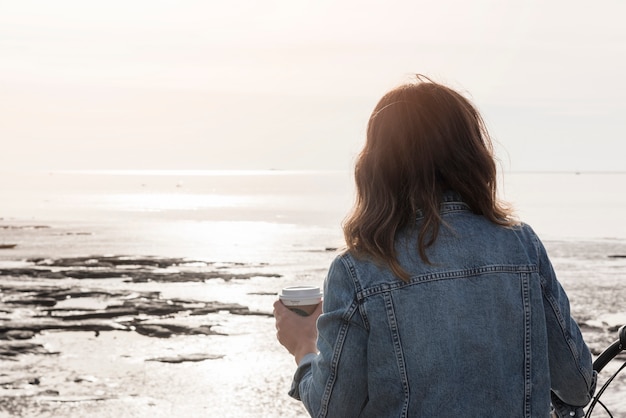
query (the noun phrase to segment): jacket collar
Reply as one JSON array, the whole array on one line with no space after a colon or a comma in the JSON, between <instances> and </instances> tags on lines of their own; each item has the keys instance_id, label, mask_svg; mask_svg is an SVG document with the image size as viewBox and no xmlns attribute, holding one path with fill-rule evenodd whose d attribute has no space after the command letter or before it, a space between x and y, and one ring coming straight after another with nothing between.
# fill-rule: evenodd
<instances>
[{"instance_id":1,"label":"jacket collar","mask_svg":"<svg viewBox=\"0 0 626 418\"><path fill-rule=\"evenodd\" d=\"M458 192L451 190L446 190L442 195L442 200L440 206L440 212L441 214L449 212L460 211L471 211L470 207L464 202L461 196ZM423 218L424 215L421 209L417 211L416 216L417 219Z\"/></svg>"}]
</instances>

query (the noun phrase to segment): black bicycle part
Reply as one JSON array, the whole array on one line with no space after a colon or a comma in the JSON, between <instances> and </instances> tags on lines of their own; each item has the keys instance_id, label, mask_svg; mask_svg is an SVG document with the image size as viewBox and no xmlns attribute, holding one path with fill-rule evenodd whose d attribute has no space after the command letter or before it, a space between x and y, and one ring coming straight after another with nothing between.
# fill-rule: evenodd
<instances>
[{"instance_id":1,"label":"black bicycle part","mask_svg":"<svg viewBox=\"0 0 626 418\"><path fill-rule=\"evenodd\" d=\"M608 348L603 351L593 363L593 369L598 373L613 359L622 351L626 349L626 324L618 330L619 339L612 343ZM605 404L600 401L600 398L606 389L620 372L626 368L626 361L604 384L594 397L592 402L591 402L585 415L585 418L591 417L590 416L597 403L601 405L611 418L613 418L612 414Z\"/></svg>"},{"instance_id":2,"label":"black bicycle part","mask_svg":"<svg viewBox=\"0 0 626 418\"><path fill-rule=\"evenodd\" d=\"M605 349L593 363L593 369L599 372L616 356L622 351L626 349L626 324L618 330L619 339L614 342L606 349Z\"/></svg>"}]
</instances>

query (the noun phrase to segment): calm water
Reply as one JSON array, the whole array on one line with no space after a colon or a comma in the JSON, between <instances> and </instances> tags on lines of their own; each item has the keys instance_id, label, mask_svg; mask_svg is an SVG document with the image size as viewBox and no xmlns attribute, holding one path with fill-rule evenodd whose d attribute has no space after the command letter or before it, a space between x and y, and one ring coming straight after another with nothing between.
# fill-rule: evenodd
<instances>
[{"instance_id":1,"label":"calm water","mask_svg":"<svg viewBox=\"0 0 626 418\"><path fill-rule=\"evenodd\" d=\"M132 172L55 173L5 174L0 182L0 192L3 197L0 213L5 222L41 223L59 228L69 228L75 231L93 233L92 239L83 235L75 235L58 245L48 242L43 246L27 239L19 245L19 251L31 254L43 251L51 255L60 250L67 253L83 252L87 249L94 252L135 253L174 256L198 257L215 261L238 261L263 260L269 262L280 262L283 257L290 258L289 251L300 248L322 248L339 245L340 232L339 224L350 205L352 197L346 174L329 172L263 172Z\"/></svg>"},{"instance_id":2,"label":"calm water","mask_svg":"<svg viewBox=\"0 0 626 418\"><path fill-rule=\"evenodd\" d=\"M341 221L353 203L352 173L320 171L90 171L86 172L4 172L0 177L0 225L22 226L26 228L0 229L0 243L18 243L16 249L0 251L0 260L14 260L26 257L50 257L98 254L122 254L185 257L216 262L266 263L266 269L283 274L283 280L259 283L252 291L276 291L286 282L306 280L320 284L335 253L326 249L342 247ZM611 283L624 273L624 259L607 257L626 254L626 173L506 173L501 182L501 196L514 206L519 217L533 227L546 244L561 280L573 290L582 279ZM210 292L228 297L231 287L222 286ZM247 298L250 305L262 307L271 301ZM583 293L572 297L592 303ZM42 224L50 228L33 228Z\"/></svg>"},{"instance_id":3,"label":"calm water","mask_svg":"<svg viewBox=\"0 0 626 418\"><path fill-rule=\"evenodd\" d=\"M99 244L106 250L112 250L119 243L122 251L129 244L161 254L210 257L246 258L259 251L264 255L292 247L318 247L335 246L341 242L340 222L351 206L353 195L351 174L343 172L242 171L94 171L90 172L70 172L0 173L0 217L6 222L42 223L61 227L82 228L99 228ZM569 240L626 239L626 223L623 216L626 211L626 173L605 174L507 173L501 183L501 193L504 199L512 203L521 219L531 224L544 240ZM25 252L30 244L24 241L20 246ZM67 251L72 244L65 242L62 250ZM47 251L57 250L52 246Z\"/></svg>"},{"instance_id":4,"label":"calm water","mask_svg":"<svg viewBox=\"0 0 626 418\"><path fill-rule=\"evenodd\" d=\"M335 253L327 249L342 246L341 222L353 202L352 174L343 172L315 172L274 171L230 172L226 171L132 172L93 171L89 172L0 172L0 243L18 244L14 250L0 250L0 264L10 264L27 257L53 257L98 254L124 254L186 257L217 262L263 263L263 270L282 274L282 278L193 284L160 284L158 289L166 297L184 297L242 303L262 312L271 312L272 294L285 285L305 282L320 284ZM626 278L626 259L608 256L626 254L626 173L609 174L589 173L507 173L501 185L503 198L514 205L520 218L531 225L545 242L559 277L570 296L574 315L582 321L598 323L605 327L626 322L626 306L623 282ZM298 403L286 399L286 392L293 369L292 359L275 343L272 319L219 317L218 319L230 340L212 339L215 349L229 354L221 361L206 362L198 367L208 377L205 391L198 391L197 400L208 415L214 412L224 416L306 417ZM99 281L98 286L131 286L115 282L108 284ZM218 383L211 379L215 373L222 377ZM195 344L206 344L205 338Z\"/></svg>"}]
</instances>

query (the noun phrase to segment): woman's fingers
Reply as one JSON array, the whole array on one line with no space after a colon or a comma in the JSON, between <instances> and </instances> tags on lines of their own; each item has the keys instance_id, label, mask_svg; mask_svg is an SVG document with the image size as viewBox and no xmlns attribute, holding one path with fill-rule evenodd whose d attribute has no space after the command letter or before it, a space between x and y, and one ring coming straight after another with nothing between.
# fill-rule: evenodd
<instances>
[{"instance_id":1,"label":"woman's fingers","mask_svg":"<svg viewBox=\"0 0 626 418\"><path fill-rule=\"evenodd\" d=\"M300 352L315 352L317 335L316 321L322 311L321 303L317 306L315 311L309 316L303 317L290 310L278 300L274 304L274 310L276 333L277 340L282 345L292 354Z\"/></svg>"}]
</instances>

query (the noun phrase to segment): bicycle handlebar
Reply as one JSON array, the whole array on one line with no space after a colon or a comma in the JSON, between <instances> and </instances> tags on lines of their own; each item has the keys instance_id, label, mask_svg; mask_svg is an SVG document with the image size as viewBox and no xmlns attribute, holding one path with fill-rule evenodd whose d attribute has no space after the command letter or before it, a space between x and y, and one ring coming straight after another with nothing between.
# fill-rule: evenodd
<instances>
[{"instance_id":1,"label":"bicycle handlebar","mask_svg":"<svg viewBox=\"0 0 626 418\"><path fill-rule=\"evenodd\" d=\"M626 349L626 324L618 330L619 339L614 342L606 349L605 349L593 363L593 369L599 372L617 355L622 351Z\"/></svg>"}]
</instances>

